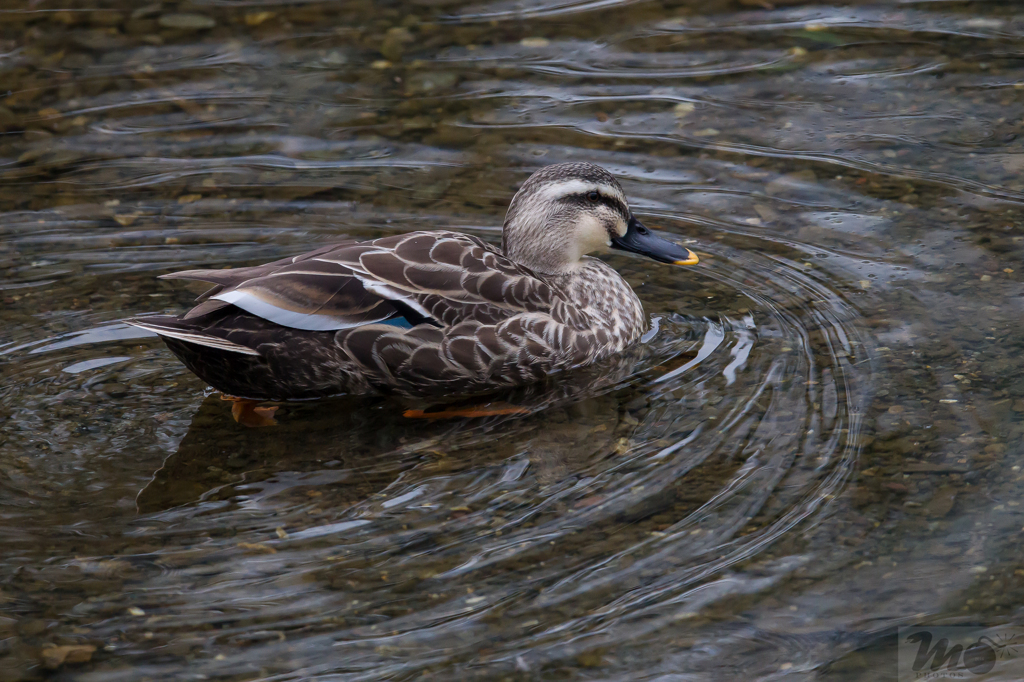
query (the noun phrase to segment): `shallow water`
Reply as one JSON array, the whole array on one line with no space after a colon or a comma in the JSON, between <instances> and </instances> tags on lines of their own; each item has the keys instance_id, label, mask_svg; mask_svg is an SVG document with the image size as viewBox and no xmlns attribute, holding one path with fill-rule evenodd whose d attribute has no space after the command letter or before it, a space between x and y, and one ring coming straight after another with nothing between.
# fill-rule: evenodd
<instances>
[{"instance_id":1,"label":"shallow water","mask_svg":"<svg viewBox=\"0 0 1024 682\"><path fill-rule=\"evenodd\" d=\"M44 1L7 5L0 17L0 311L0 680L382 680L386 679L715 680L895 680L897 626L915 624L1019 625L1024 621L1022 458L1024 451L1024 178L1024 16L1009 3L908 2L828 4L781 2L506 1L116 3L95 10ZM156 338L122 323L135 313L184 311L198 291L155 277L175 269L253 265L338 240L445 226L496 240L510 195L533 170L565 159L597 161L620 177L637 215L701 254L701 265L686 269L610 255L644 300L653 331L625 357L501 398L530 408L529 416L424 421L405 419L397 401L346 400L282 407L275 427L249 430L232 422L229 406L181 366ZM986 679L1020 679L1023 664L1007 661Z\"/></svg>"}]
</instances>

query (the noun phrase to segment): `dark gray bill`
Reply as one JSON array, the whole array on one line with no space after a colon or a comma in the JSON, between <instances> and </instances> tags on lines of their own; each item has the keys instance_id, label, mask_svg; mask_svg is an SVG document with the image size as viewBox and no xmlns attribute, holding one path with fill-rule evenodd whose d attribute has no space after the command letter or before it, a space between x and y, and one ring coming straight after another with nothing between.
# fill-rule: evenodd
<instances>
[{"instance_id":1,"label":"dark gray bill","mask_svg":"<svg viewBox=\"0 0 1024 682\"><path fill-rule=\"evenodd\" d=\"M612 247L640 254L660 262L681 265L696 265L699 261L698 256L691 251L672 242L656 236L632 215L627 226L627 231L624 236L611 239Z\"/></svg>"}]
</instances>

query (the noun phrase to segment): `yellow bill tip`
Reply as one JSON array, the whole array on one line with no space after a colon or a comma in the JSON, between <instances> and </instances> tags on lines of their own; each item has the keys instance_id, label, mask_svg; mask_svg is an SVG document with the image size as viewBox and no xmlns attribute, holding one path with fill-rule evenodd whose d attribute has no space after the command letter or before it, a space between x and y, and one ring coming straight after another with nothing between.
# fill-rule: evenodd
<instances>
[{"instance_id":1,"label":"yellow bill tip","mask_svg":"<svg viewBox=\"0 0 1024 682\"><path fill-rule=\"evenodd\" d=\"M699 259L697 255L693 252L687 249L688 257L684 260L680 260L674 261L674 265L685 266L695 265L699 263Z\"/></svg>"}]
</instances>

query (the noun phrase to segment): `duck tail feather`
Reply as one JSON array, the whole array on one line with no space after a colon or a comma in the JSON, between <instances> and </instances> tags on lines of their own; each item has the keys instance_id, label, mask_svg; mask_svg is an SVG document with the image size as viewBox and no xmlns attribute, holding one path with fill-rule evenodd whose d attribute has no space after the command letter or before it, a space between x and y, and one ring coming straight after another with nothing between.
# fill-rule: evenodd
<instances>
[{"instance_id":1,"label":"duck tail feather","mask_svg":"<svg viewBox=\"0 0 1024 682\"><path fill-rule=\"evenodd\" d=\"M246 355L260 355L257 351L246 346L229 341L225 339L181 326L176 318L164 316L155 316L147 318L133 318L124 321L128 324L155 333L162 337L171 338L198 345Z\"/></svg>"},{"instance_id":2,"label":"duck tail feather","mask_svg":"<svg viewBox=\"0 0 1024 682\"><path fill-rule=\"evenodd\" d=\"M262 271L264 267L250 268L210 269L201 269L182 271L160 275L157 279L176 279L198 281L225 286L230 286L241 282L252 277L254 271Z\"/></svg>"}]
</instances>

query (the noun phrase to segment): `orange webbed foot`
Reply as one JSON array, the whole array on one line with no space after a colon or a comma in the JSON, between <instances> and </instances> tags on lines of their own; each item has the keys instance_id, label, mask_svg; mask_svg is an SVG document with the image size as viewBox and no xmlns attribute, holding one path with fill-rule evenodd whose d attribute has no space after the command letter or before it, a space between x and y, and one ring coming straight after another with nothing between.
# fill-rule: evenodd
<instances>
[{"instance_id":1,"label":"orange webbed foot","mask_svg":"<svg viewBox=\"0 0 1024 682\"><path fill-rule=\"evenodd\" d=\"M260 406L259 401L222 395L220 399L233 402L231 413L236 422L244 426L255 428L276 425L277 423L273 416L279 406Z\"/></svg>"}]
</instances>

